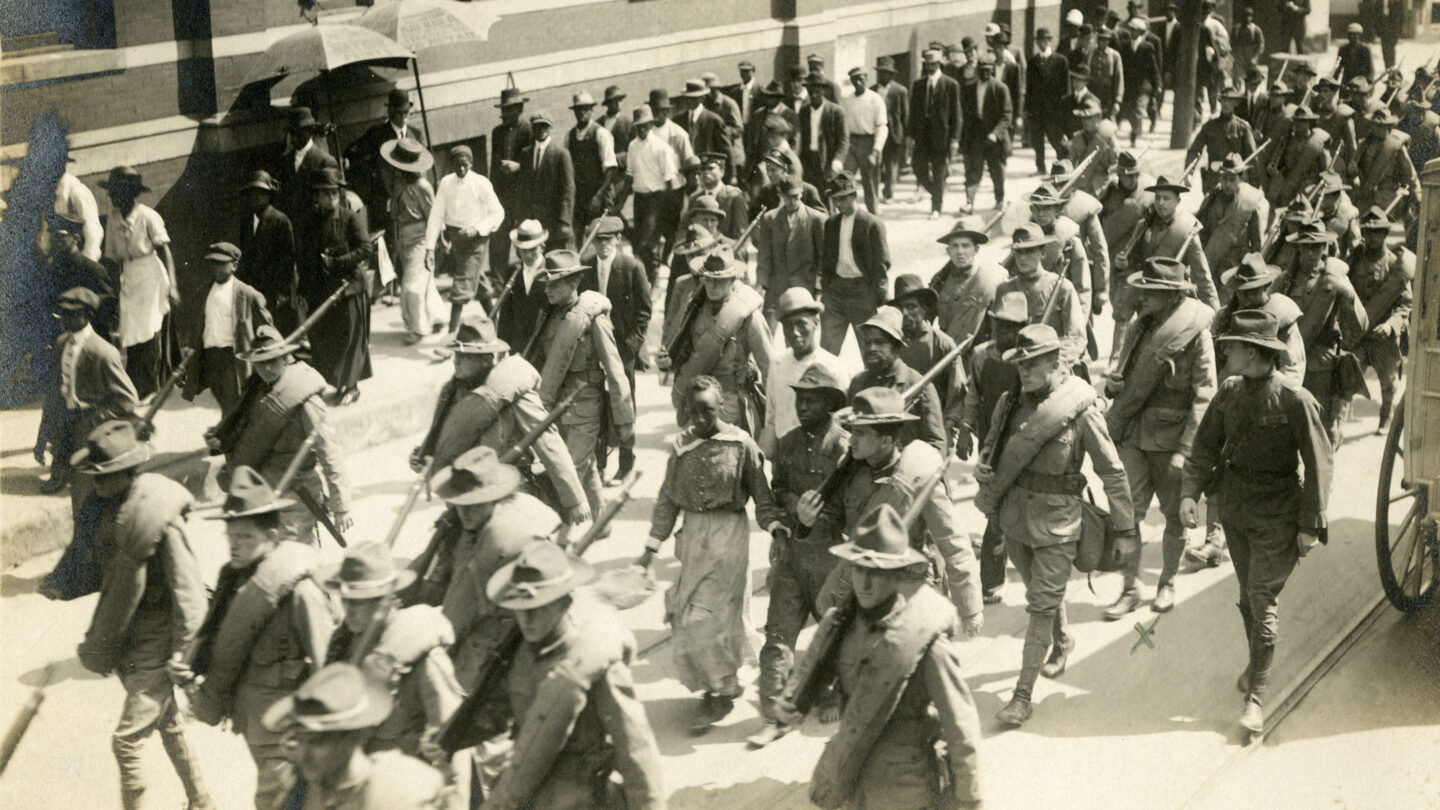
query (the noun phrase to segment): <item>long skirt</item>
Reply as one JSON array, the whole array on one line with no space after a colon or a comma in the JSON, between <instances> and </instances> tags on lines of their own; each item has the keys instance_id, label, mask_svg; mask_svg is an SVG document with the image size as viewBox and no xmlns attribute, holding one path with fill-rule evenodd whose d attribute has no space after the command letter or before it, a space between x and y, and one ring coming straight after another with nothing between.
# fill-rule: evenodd
<instances>
[{"instance_id":1,"label":"long skirt","mask_svg":"<svg viewBox=\"0 0 1440 810\"><path fill-rule=\"evenodd\" d=\"M309 331L313 364L329 384L340 390L355 386L360 381L372 377L369 347L370 325L370 298L364 291L358 294L343 296Z\"/></svg>"},{"instance_id":2,"label":"long skirt","mask_svg":"<svg viewBox=\"0 0 1440 810\"><path fill-rule=\"evenodd\" d=\"M676 540L676 553L681 567L678 581L666 598L667 619L673 630L675 664L681 681L691 691L707 691L734 697L743 691L736 676L741 665L754 657L748 616L749 594L749 521L745 511L687 512Z\"/></svg>"}]
</instances>

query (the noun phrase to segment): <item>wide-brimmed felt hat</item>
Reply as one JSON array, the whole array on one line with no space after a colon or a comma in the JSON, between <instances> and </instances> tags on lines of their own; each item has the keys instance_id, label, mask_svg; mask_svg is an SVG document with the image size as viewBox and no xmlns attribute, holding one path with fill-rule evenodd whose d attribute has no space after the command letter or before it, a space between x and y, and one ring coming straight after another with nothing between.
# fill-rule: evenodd
<instances>
[{"instance_id":1,"label":"wide-brimmed felt hat","mask_svg":"<svg viewBox=\"0 0 1440 810\"><path fill-rule=\"evenodd\" d=\"M274 193L279 192L279 184L270 173L262 169L256 169L250 176L246 183L240 186L240 190L258 189Z\"/></svg>"},{"instance_id":2,"label":"wide-brimmed felt hat","mask_svg":"<svg viewBox=\"0 0 1440 810\"><path fill-rule=\"evenodd\" d=\"M1125 282L1131 289L1169 291L1194 291L1195 285L1189 280L1188 265L1169 257L1162 256L1147 258L1141 271L1130 274Z\"/></svg>"},{"instance_id":3,"label":"wide-brimmed felt hat","mask_svg":"<svg viewBox=\"0 0 1440 810\"><path fill-rule=\"evenodd\" d=\"M524 97L518 88L506 88L501 91L498 102L495 106L499 108L522 105L529 101L528 97Z\"/></svg>"},{"instance_id":4,"label":"wide-brimmed felt hat","mask_svg":"<svg viewBox=\"0 0 1440 810\"><path fill-rule=\"evenodd\" d=\"M93 313L98 310L101 302L100 296L90 289L76 286L61 293L57 296L56 302L58 307L65 310L88 310Z\"/></svg>"},{"instance_id":5,"label":"wide-brimmed felt hat","mask_svg":"<svg viewBox=\"0 0 1440 810\"><path fill-rule=\"evenodd\" d=\"M648 104L641 104L634 109L633 114L633 123L637 126L647 124L654 124L655 120L653 112L651 108Z\"/></svg>"},{"instance_id":6,"label":"wide-brimmed felt hat","mask_svg":"<svg viewBox=\"0 0 1440 810\"><path fill-rule=\"evenodd\" d=\"M907 273L896 277L894 284L894 294L888 305L897 307L908 297L913 296L919 298L922 306L926 308L927 312L934 313L938 304L938 293L922 281L917 274Z\"/></svg>"},{"instance_id":7,"label":"wide-brimmed felt hat","mask_svg":"<svg viewBox=\"0 0 1440 810\"><path fill-rule=\"evenodd\" d=\"M733 251L728 247L722 246L709 254L701 265L693 272L700 280L719 279L733 279L739 277L741 270L734 261Z\"/></svg>"},{"instance_id":8,"label":"wide-brimmed felt hat","mask_svg":"<svg viewBox=\"0 0 1440 810\"><path fill-rule=\"evenodd\" d=\"M340 173L339 169L335 167L321 167L310 173L310 191L323 190L336 190L348 187Z\"/></svg>"},{"instance_id":9,"label":"wide-brimmed felt hat","mask_svg":"<svg viewBox=\"0 0 1440 810\"><path fill-rule=\"evenodd\" d=\"M1389 231L1394 223L1380 206L1372 206L1359 218L1359 226L1362 231L1369 230L1378 230Z\"/></svg>"},{"instance_id":10,"label":"wide-brimmed felt hat","mask_svg":"<svg viewBox=\"0 0 1440 810\"><path fill-rule=\"evenodd\" d=\"M1291 113L1291 122L1297 122L1301 121L1308 122L1314 122L1319 121L1319 116L1315 113L1306 105L1300 105Z\"/></svg>"},{"instance_id":11,"label":"wide-brimmed felt hat","mask_svg":"<svg viewBox=\"0 0 1440 810\"><path fill-rule=\"evenodd\" d=\"M1010 364L1061 351L1065 344L1059 337L1055 329L1047 324L1031 324L1019 329L1015 346L1002 354L1002 360Z\"/></svg>"},{"instance_id":12,"label":"wide-brimmed felt hat","mask_svg":"<svg viewBox=\"0 0 1440 810\"><path fill-rule=\"evenodd\" d=\"M852 400L850 413L845 416L844 421L847 426L871 426L901 424L917 421L920 417L908 411L901 393L891 388L882 386L865 389L855 394Z\"/></svg>"},{"instance_id":13,"label":"wide-brimmed felt hat","mask_svg":"<svg viewBox=\"0 0 1440 810\"><path fill-rule=\"evenodd\" d=\"M1297 231L1286 236L1286 242L1297 245L1316 244L1326 244L1335 241L1335 237L1322 222L1316 220L1303 223Z\"/></svg>"},{"instance_id":14,"label":"wide-brimmed felt hat","mask_svg":"<svg viewBox=\"0 0 1440 810\"><path fill-rule=\"evenodd\" d=\"M549 251L545 256L544 265L537 279L542 283L547 283L573 276L586 270L589 266L582 263L579 254L573 250L563 249Z\"/></svg>"},{"instance_id":15,"label":"wide-brimmed felt hat","mask_svg":"<svg viewBox=\"0 0 1440 810\"><path fill-rule=\"evenodd\" d=\"M830 553L856 566L880 570L894 570L927 564L928 558L910 544L910 534L901 517L894 507L887 503L883 503L861 517L857 524L853 541L830 547Z\"/></svg>"},{"instance_id":16,"label":"wide-brimmed felt hat","mask_svg":"<svg viewBox=\"0 0 1440 810\"><path fill-rule=\"evenodd\" d=\"M1365 118L1369 123L1385 126L1394 126L1399 123L1399 119L1386 108L1382 107L1375 110Z\"/></svg>"},{"instance_id":17,"label":"wide-brimmed felt hat","mask_svg":"<svg viewBox=\"0 0 1440 810\"><path fill-rule=\"evenodd\" d=\"M498 331L493 320L482 312L469 315L462 319L458 327L454 338L449 342L447 347L458 354L494 354L511 350L509 344L498 337Z\"/></svg>"},{"instance_id":18,"label":"wide-brimmed felt hat","mask_svg":"<svg viewBox=\"0 0 1440 810\"><path fill-rule=\"evenodd\" d=\"M1337 193L1353 188L1350 184L1346 183L1343 177L1337 173L1332 171L1328 171L1321 174L1317 180L1317 184L1321 187L1323 194L1328 194ZM1315 187L1314 183L1309 187L1312 191Z\"/></svg>"},{"instance_id":19,"label":"wide-brimmed felt hat","mask_svg":"<svg viewBox=\"0 0 1440 810\"><path fill-rule=\"evenodd\" d=\"M228 521L279 512L295 505L295 500L278 498L277 494L260 474L251 467L242 465L235 469L219 514L207 516L207 519Z\"/></svg>"},{"instance_id":20,"label":"wide-brimmed felt hat","mask_svg":"<svg viewBox=\"0 0 1440 810\"><path fill-rule=\"evenodd\" d=\"M701 214L715 215L722 222L726 217L725 211L720 206L717 198L712 195L705 194L698 196L692 200L689 208L686 213L686 221L692 220L694 216Z\"/></svg>"},{"instance_id":21,"label":"wide-brimmed felt hat","mask_svg":"<svg viewBox=\"0 0 1440 810\"><path fill-rule=\"evenodd\" d=\"M394 702L388 687L367 675L354 665L342 661L325 666L308 679L292 694L278 700L265 710L260 722L266 730L277 733L299 728L312 732L345 732L376 727L390 715Z\"/></svg>"},{"instance_id":22,"label":"wide-brimmed felt hat","mask_svg":"<svg viewBox=\"0 0 1440 810\"><path fill-rule=\"evenodd\" d=\"M587 108L596 106L596 102L593 96L587 91L582 91L572 95L572 102L569 109Z\"/></svg>"},{"instance_id":23,"label":"wide-brimmed felt hat","mask_svg":"<svg viewBox=\"0 0 1440 810\"><path fill-rule=\"evenodd\" d=\"M776 309L778 318L783 319L795 314L806 313L823 313L825 308L823 303L815 298L811 291L803 287L791 287L782 292L778 300Z\"/></svg>"},{"instance_id":24,"label":"wide-brimmed felt hat","mask_svg":"<svg viewBox=\"0 0 1440 810\"><path fill-rule=\"evenodd\" d=\"M317 578L329 588L338 591L342 598L354 600L379 598L399 591L413 583L417 576L415 571L397 564L387 543L379 542L366 542L349 547L339 563L323 567L317 571Z\"/></svg>"},{"instance_id":25,"label":"wide-brimmed felt hat","mask_svg":"<svg viewBox=\"0 0 1440 810\"><path fill-rule=\"evenodd\" d=\"M147 192L152 190L143 183L141 174L135 167L128 165L120 165L111 169L107 179L99 182L99 187L109 190L129 189L138 192Z\"/></svg>"},{"instance_id":26,"label":"wide-brimmed felt hat","mask_svg":"<svg viewBox=\"0 0 1440 810\"><path fill-rule=\"evenodd\" d=\"M772 80L760 90L760 95L775 98L779 98L785 96L785 91L778 80Z\"/></svg>"},{"instance_id":27,"label":"wide-brimmed felt hat","mask_svg":"<svg viewBox=\"0 0 1440 810\"><path fill-rule=\"evenodd\" d=\"M1278 79L1271 83L1268 89L1268 95L1272 98L1293 94L1294 90L1282 79Z\"/></svg>"},{"instance_id":28,"label":"wide-brimmed felt hat","mask_svg":"<svg viewBox=\"0 0 1440 810\"><path fill-rule=\"evenodd\" d=\"M871 328L876 329L892 338L897 342L903 344L905 340L903 330L903 316L899 309L887 304L878 307L874 314L862 324L861 328Z\"/></svg>"},{"instance_id":29,"label":"wide-brimmed felt hat","mask_svg":"<svg viewBox=\"0 0 1440 810\"><path fill-rule=\"evenodd\" d=\"M1246 94L1243 88L1235 85L1226 85L1220 94L1221 100L1231 100L1236 101L1243 100Z\"/></svg>"},{"instance_id":30,"label":"wide-brimmed felt hat","mask_svg":"<svg viewBox=\"0 0 1440 810\"><path fill-rule=\"evenodd\" d=\"M498 501L518 490L522 482L522 476L514 466L501 462L494 449L484 446L478 446L460 455L449 465L433 475L430 482L431 490L448 503L454 505L473 505Z\"/></svg>"},{"instance_id":31,"label":"wide-brimmed felt hat","mask_svg":"<svg viewBox=\"0 0 1440 810\"><path fill-rule=\"evenodd\" d=\"M605 88L604 92L603 103L607 104L613 101L620 101L626 98L627 94L621 91L619 85L610 85Z\"/></svg>"},{"instance_id":32,"label":"wide-brimmed felt hat","mask_svg":"<svg viewBox=\"0 0 1440 810\"><path fill-rule=\"evenodd\" d=\"M295 107L290 109L287 119L287 131L295 132L311 133L323 129L323 125L317 122L311 109L307 107Z\"/></svg>"},{"instance_id":33,"label":"wide-brimmed felt hat","mask_svg":"<svg viewBox=\"0 0 1440 810\"><path fill-rule=\"evenodd\" d=\"M527 610L550 604L569 594L579 587L595 580L594 566L578 558L568 555L560 546L548 540L534 540L524 547L516 558L496 571L486 583L486 594L493 603L508 610Z\"/></svg>"},{"instance_id":34,"label":"wide-brimmed felt hat","mask_svg":"<svg viewBox=\"0 0 1440 810\"><path fill-rule=\"evenodd\" d=\"M808 390L818 391L827 396L831 409L836 410L845 406L847 397L845 384L840 380L830 368L823 364L815 363L805 369L798 381L789 386L795 391Z\"/></svg>"},{"instance_id":35,"label":"wide-brimmed felt hat","mask_svg":"<svg viewBox=\"0 0 1440 810\"><path fill-rule=\"evenodd\" d=\"M241 257L242 253L240 248L229 242L217 242L209 245L203 258L207 261L216 262L237 262Z\"/></svg>"},{"instance_id":36,"label":"wide-brimmed felt hat","mask_svg":"<svg viewBox=\"0 0 1440 810\"><path fill-rule=\"evenodd\" d=\"M625 231L625 223L617 216L609 215L601 216L595 227L595 234L596 238L613 236L617 236L621 234Z\"/></svg>"},{"instance_id":37,"label":"wide-brimmed felt hat","mask_svg":"<svg viewBox=\"0 0 1440 810\"><path fill-rule=\"evenodd\" d=\"M102 475L133 468L148 461L151 457L152 450L149 444L140 439L135 426L131 421L118 419L104 422L89 433L84 446L71 455L70 464L75 472L88 475Z\"/></svg>"},{"instance_id":38,"label":"wide-brimmed felt hat","mask_svg":"<svg viewBox=\"0 0 1440 810\"><path fill-rule=\"evenodd\" d=\"M1026 202L1031 206L1062 206L1066 201L1058 196L1058 190L1047 183L1042 183L1026 197Z\"/></svg>"},{"instance_id":39,"label":"wide-brimmed felt hat","mask_svg":"<svg viewBox=\"0 0 1440 810\"><path fill-rule=\"evenodd\" d=\"M1038 248L1048 245L1055 241L1054 237L1046 234L1038 224L1032 222L1021 224L1012 231L1012 250L1018 250Z\"/></svg>"},{"instance_id":40,"label":"wide-brimmed felt hat","mask_svg":"<svg viewBox=\"0 0 1440 810\"><path fill-rule=\"evenodd\" d=\"M938 243L948 245L951 240L960 237L968 237L978 245L988 243L988 235L981 230L985 224L975 215L967 215L956 220L948 233L936 240Z\"/></svg>"},{"instance_id":41,"label":"wide-brimmed felt hat","mask_svg":"<svg viewBox=\"0 0 1440 810\"><path fill-rule=\"evenodd\" d=\"M1355 75L1347 83L1347 89L1353 91L1369 93L1373 88L1371 81L1365 75Z\"/></svg>"},{"instance_id":42,"label":"wide-brimmed felt hat","mask_svg":"<svg viewBox=\"0 0 1440 810\"><path fill-rule=\"evenodd\" d=\"M1340 89L1342 85L1333 77L1329 75L1322 75L1314 82L1313 87L1316 91L1323 90L1336 90Z\"/></svg>"},{"instance_id":43,"label":"wide-brimmed felt hat","mask_svg":"<svg viewBox=\"0 0 1440 810\"><path fill-rule=\"evenodd\" d=\"M1047 178L1041 182L1040 186L1042 187L1055 182L1062 183L1070 179L1074 174L1073 164L1069 159L1063 158L1058 158L1050 162L1049 174Z\"/></svg>"},{"instance_id":44,"label":"wide-brimmed felt hat","mask_svg":"<svg viewBox=\"0 0 1440 810\"><path fill-rule=\"evenodd\" d=\"M1267 264L1259 253L1252 252L1244 255L1237 266L1222 272L1220 276L1220 283L1235 290L1268 287L1280 274L1280 267Z\"/></svg>"},{"instance_id":45,"label":"wide-brimmed felt hat","mask_svg":"<svg viewBox=\"0 0 1440 810\"><path fill-rule=\"evenodd\" d=\"M295 343L287 343L277 329L269 325L262 325L257 328L248 351L237 354L237 359L247 363L254 363L267 361L286 356L297 351L298 347Z\"/></svg>"},{"instance_id":46,"label":"wide-brimmed felt hat","mask_svg":"<svg viewBox=\"0 0 1440 810\"><path fill-rule=\"evenodd\" d=\"M1173 182L1164 175L1159 175L1154 183L1144 190L1151 192L1164 190L1173 192L1177 194L1183 194L1189 191L1189 187L1182 182L1178 181Z\"/></svg>"},{"instance_id":47,"label":"wide-brimmed felt hat","mask_svg":"<svg viewBox=\"0 0 1440 810\"><path fill-rule=\"evenodd\" d=\"M686 239L674 249L673 254L681 256L690 256L710 251L716 244L717 240L712 232L703 226L695 223L691 223L686 226Z\"/></svg>"},{"instance_id":48,"label":"wide-brimmed felt hat","mask_svg":"<svg viewBox=\"0 0 1440 810\"><path fill-rule=\"evenodd\" d=\"M1216 341L1232 341L1249 343L1271 349L1286 352L1286 345L1279 337L1279 321L1276 315L1267 311L1255 309L1256 310L1240 310L1233 313L1228 327L1224 333L1218 337Z\"/></svg>"},{"instance_id":49,"label":"wide-brimmed felt hat","mask_svg":"<svg viewBox=\"0 0 1440 810\"><path fill-rule=\"evenodd\" d=\"M385 142L380 148L380 154L383 160L400 170L416 173L424 173L434 165L433 155L416 138L407 137Z\"/></svg>"},{"instance_id":50,"label":"wide-brimmed felt hat","mask_svg":"<svg viewBox=\"0 0 1440 810\"><path fill-rule=\"evenodd\" d=\"M528 219L520 222L517 227L511 230L509 234L510 240L515 247L525 249L537 247L546 243L549 238L549 233L539 221L534 219Z\"/></svg>"},{"instance_id":51,"label":"wide-brimmed felt hat","mask_svg":"<svg viewBox=\"0 0 1440 810\"><path fill-rule=\"evenodd\" d=\"M986 314L990 319L1012 323L1025 324L1029 322L1029 311L1028 300L1024 292L1018 291L1010 291L996 296L987 310Z\"/></svg>"},{"instance_id":52,"label":"wide-brimmed felt hat","mask_svg":"<svg viewBox=\"0 0 1440 810\"><path fill-rule=\"evenodd\" d=\"M1285 222L1305 223L1315 219L1314 209L1304 197L1297 197L1288 208L1285 215Z\"/></svg>"},{"instance_id":53,"label":"wide-brimmed felt hat","mask_svg":"<svg viewBox=\"0 0 1440 810\"><path fill-rule=\"evenodd\" d=\"M1237 153L1231 152L1222 159L1211 163L1210 167L1211 171L1236 174L1245 171L1244 158Z\"/></svg>"},{"instance_id":54,"label":"wide-brimmed felt hat","mask_svg":"<svg viewBox=\"0 0 1440 810\"><path fill-rule=\"evenodd\" d=\"M1117 172L1123 174L1132 175L1139 174L1141 170L1138 164L1138 158L1131 151L1122 151L1117 156Z\"/></svg>"},{"instance_id":55,"label":"wide-brimmed felt hat","mask_svg":"<svg viewBox=\"0 0 1440 810\"><path fill-rule=\"evenodd\" d=\"M672 105L668 91L663 89L657 88L650 91L648 97L648 103L652 110L672 109Z\"/></svg>"}]
</instances>

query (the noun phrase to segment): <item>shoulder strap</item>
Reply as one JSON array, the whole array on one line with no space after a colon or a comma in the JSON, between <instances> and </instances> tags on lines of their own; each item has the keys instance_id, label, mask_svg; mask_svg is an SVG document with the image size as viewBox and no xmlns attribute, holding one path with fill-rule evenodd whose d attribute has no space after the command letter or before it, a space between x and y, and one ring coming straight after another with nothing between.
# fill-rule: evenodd
<instances>
[{"instance_id":1,"label":"shoulder strap","mask_svg":"<svg viewBox=\"0 0 1440 810\"><path fill-rule=\"evenodd\" d=\"M994 474L989 484L981 486L975 497L976 506L986 515L993 514L1014 482L1041 450L1095 401L1097 394L1091 386L1078 378L1070 377L1053 393L1020 425L1012 428L995 465Z\"/></svg>"}]
</instances>

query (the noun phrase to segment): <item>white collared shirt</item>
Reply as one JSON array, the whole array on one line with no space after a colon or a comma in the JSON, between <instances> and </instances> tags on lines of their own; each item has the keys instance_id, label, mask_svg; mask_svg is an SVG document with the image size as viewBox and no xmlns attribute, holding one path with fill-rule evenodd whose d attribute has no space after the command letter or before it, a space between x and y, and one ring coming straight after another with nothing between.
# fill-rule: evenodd
<instances>
[{"instance_id":1,"label":"white collared shirt","mask_svg":"<svg viewBox=\"0 0 1440 810\"><path fill-rule=\"evenodd\" d=\"M837 379L843 391L849 387L850 372L841 360L818 345L818 340L814 350L803 358L797 358L788 347L772 356L769 372L766 377L767 399L765 437L777 441L800 425L795 407L795 392L792 387L811 366L819 366L829 371Z\"/></svg>"},{"instance_id":2,"label":"white collared shirt","mask_svg":"<svg viewBox=\"0 0 1440 810\"><path fill-rule=\"evenodd\" d=\"M544 264L542 252L538 260L533 266L527 265L522 265L521 271L524 290L527 295L532 291L535 282L542 270Z\"/></svg>"},{"instance_id":3,"label":"white collared shirt","mask_svg":"<svg viewBox=\"0 0 1440 810\"><path fill-rule=\"evenodd\" d=\"M608 283L613 266L614 254L608 259L601 259L597 257L596 263L597 285L598 292L602 295L607 295Z\"/></svg>"},{"instance_id":4,"label":"white collared shirt","mask_svg":"<svg viewBox=\"0 0 1440 810\"><path fill-rule=\"evenodd\" d=\"M545 141L535 141L533 145L534 149L534 155L533 168L538 172L545 150L551 140L547 138Z\"/></svg>"},{"instance_id":5,"label":"white collared shirt","mask_svg":"<svg viewBox=\"0 0 1440 810\"><path fill-rule=\"evenodd\" d=\"M80 253L93 261L100 261L104 234L99 218L98 207L94 194L82 181L67 172L61 176L56 185L53 209L56 214L65 219L82 225L83 244Z\"/></svg>"},{"instance_id":6,"label":"white collared shirt","mask_svg":"<svg viewBox=\"0 0 1440 810\"><path fill-rule=\"evenodd\" d=\"M839 231L838 259L836 269L837 275L842 278L862 278L863 274L856 263L853 251L853 231L856 215L854 213L847 215L842 215L840 220Z\"/></svg>"},{"instance_id":7,"label":"white collared shirt","mask_svg":"<svg viewBox=\"0 0 1440 810\"><path fill-rule=\"evenodd\" d=\"M88 322L81 330L70 334L61 355L60 362L60 390L68 410L76 410L87 407L88 404L77 399L75 380L78 358L86 342L96 334Z\"/></svg>"},{"instance_id":8,"label":"white collared shirt","mask_svg":"<svg viewBox=\"0 0 1440 810\"><path fill-rule=\"evenodd\" d=\"M483 236L488 236L503 222L504 210L489 180L472 169L462 178L454 172L441 178L428 219L425 238L427 246L433 246L444 227L473 227Z\"/></svg>"},{"instance_id":9,"label":"white collared shirt","mask_svg":"<svg viewBox=\"0 0 1440 810\"><path fill-rule=\"evenodd\" d=\"M879 94L867 88L860 93L842 96L842 104L845 115L847 130L850 135L875 136L873 148L882 151L888 136L888 110L884 101Z\"/></svg>"},{"instance_id":10,"label":"white collared shirt","mask_svg":"<svg viewBox=\"0 0 1440 810\"><path fill-rule=\"evenodd\" d=\"M204 348L235 348L235 281L233 275L222 284L212 284L206 299L202 344Z\"/></svg>"},{"instance_id":11,"label":"white collared shirt","mask_svg":"<svg viewBox=\"0 0 1440 810\"><path fill-rule=\"evenodd\" d=\"M679 187L679 159L673 148L653 130L644 138L633 138L628 147L626 170L633 180L634 193L651 193Z\"/></svg>"},{"instance_id":12,"label":"white collared shirt","mask_svg":"<svg viewBox=\"0 0 1440 810\"><path fill-rule=\"evenodd\" d=\"M302 163L305 156L313 145L313 140L309 140L304 146L294 151L293 166L294 171L298 171Z\"/></svg>"},{"instance_id":13,"label":"white collared shirt","mask_svg":"<svg viewBox=\"0 0 1440 810\"><path fill-rule=\"evenodd\" d=\"M821 119L823 111L823 104L810 108L809 114L810 130L809 149L812 151L819 151L820 147L821 125Z\"/></svg>"}]
</instances>

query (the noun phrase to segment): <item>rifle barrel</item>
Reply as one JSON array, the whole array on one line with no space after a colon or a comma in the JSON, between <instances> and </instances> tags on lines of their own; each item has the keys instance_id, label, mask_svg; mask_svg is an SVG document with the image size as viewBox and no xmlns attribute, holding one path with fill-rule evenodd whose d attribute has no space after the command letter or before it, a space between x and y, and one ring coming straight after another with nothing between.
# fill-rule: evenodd
<instances>
[{"instance_id":1,"label":"rifle barrel","mask_svg":"<svg viewBox=\"0 0 1440 810\"><path fill-rule=\"evenodd\" d=\"M1083 159L1079 165L1075 166L1069 180L1059 189L1058 194L1062 199L1074 186L1079 180L1081 175L1092 161L1098 156L1099 150L1091 152L1087 157Z\"/></svg>"},{"instance_id":2,"label":"rifle barrel","mask_svg":"<svg viewBox=\"0 0 1440 810\"><path fill-rule=\"evenodd\" d=\"M776 209L772 207L763 210L757 214L735 240L734 249L738 250L748 239L760 221L761 217Z\"/></svg>"},{"instance_id":3,"label":"rifle barrel","mask_svg":"<svg viewBox=\"0 0 1440 810\"><path fill-rule=\"evenodd\" d=\"M291 344L295 342L313 327L316 322L334 305L349 287L350 282L344 282L331 294L289 335L284 338L283 344Z\"/></svg>"},{"instance_id":4,"label":"rifle barrel","mask_svg":"<svg viewBox=\"0 0 1440 810\"><path fill-rule=\"evenodd\" d=\"M187 347L182 350L181 359L152 400L141 419L139 432L148 433L147 429L152 428L154 420L159 411L186 372L187 367L198 352L192 347Z\"/></svg>"},{"instance_id":5,"label":"rifle barrel","mask_svg":"<svg viewBox=\"0 0 1440 810\"><path fill-rule=\"evenodd\" d=\"M301 466L318 440L320 428L318 424L308 435L291 460L274 486L274 490L277 495L287 489L298 473Z\"/></svg>"},{"instance_id":6,"label":"rifle barrel","mask_svg":"<svg viewBox=\"0 0 1440 810\"><path fill-rule=\"evenodd\" d=\"M629 473L619 490L607 505L601 515L597 516L585 534L571 546L571 555L579 557L594 543L632 497L632 490L643 474L643 470L635 469Z\"/></svg>"},{"instance_id":7,"label":"rifle barrel","mask_svg":"<svg viewBox=\"0 0 1440 810\"><path fill-rule=\"evenodd\" d=\"M552 426L573 404L577 396L584 389L576 388L552 408L545 418L530 429L520 441L507 450L500 457L501 463L512 464Z\"/></svg>"},{"instance_id":8,"label":"rifle barrel","mask_svg":"<svg viewBox=\"0 0 1440 810\"><path fill-rule=\"evenodd\" d=\"M925 387L943 372L974 340L979 333L977 328L976 332L950 350L941 358L914 383L901 393L907 407L921 394Z\"/></svg>"},{"instance_id":9,"label":"rifle barrel","mask_svg":"<svg viewBox=\"0 0 1440 810\"><path fill-rule=\"evenodd\" d=\"M943 460L937 468L925 481L915 495L902 518L903 525L909 527L917 520L932 496L936 488L942 481L948 465L947 461Z\"/></svg>"}]
</instances>

